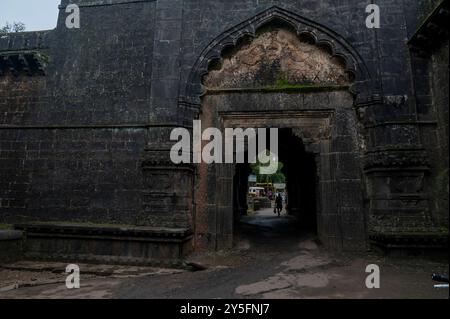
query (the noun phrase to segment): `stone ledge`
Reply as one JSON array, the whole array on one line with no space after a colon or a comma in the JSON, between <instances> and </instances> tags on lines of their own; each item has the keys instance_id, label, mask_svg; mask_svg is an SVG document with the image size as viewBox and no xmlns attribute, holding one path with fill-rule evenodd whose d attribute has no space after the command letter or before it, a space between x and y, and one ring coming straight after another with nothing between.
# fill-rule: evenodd
<instances>
[{"instance_id":1,"label":"stone ledge","mask_svg":"<svg viewBox=\"0 0 450 319\"><path fill-rule=\"evenodd\" d=\"M22 231L14 230L0 230L0 241L15 240L21 240L23 237L23 233Z\"/></svg>"},{"instance_id":2,"label":"stone ledge","mask_svg":"<svg viewBox=\"0 0 450 319\"><path fill-rule=\"evenodd\" d=\"M72 254L50 253L44 254L40 252L26 252L23 259L33 261L55 261L59 262L81 264L79 263L94 264L115 265L138 266L158 267L180 269L191 269L182 259L151 259L143 257L112 256L108 256L91 254Z\"/></svg>"},{"instance_id":3,"label":"stone ledge","mask_svg":"<svg viewBox=\"0 0 450 319\"><path fill-rule=\"evenodd\" d=\"M0 34L0 53L8 52L13 51L21 51L38 50L45 49L45 41L48 36L52 31L48 30L46 31L38 31L22 32L12 33Z\"/></svg>"},{"instance_id":4,"label":"stone ledge","mask_svg":"<svg viewBox=\"0 0 450 319\"><path fill-rule=\"evenodd\" d=\"M63 235L76 235L84 237L89 236L116 237L124 238L128 237L133 240L159 239L163 238L168 239L180 239L185 238L191 235L190 229L182 228L176 228L143 227L128 225L96 225L69 223L26 223L22 224L15 224L13 228L27 232L27 235L31 233L35 235L48 233L57 236L58 234Z\"/></svg>"},{"instance_id":5,"label":"stone ledge","mask_svg":"<svg viewBox=\"0 0 450 319\"><path fill-rule=\"evenodd\" d=\"M448 239L449 235L444 233L378 233L374 233L369 236L371 244L387 249L392 249L401 248L408 249L433 248L437 248L448 249Z\"/></svg>"},{"instance_id":6,"label":"stone ledge","mask_svg":"<svg viewBox=\"0 0 450 319\"><path fill-rule=\"evenodd\" d=\"M155 2L158 0L90 0L92 1L88 1L76 3L79 7L87 7L106 6L117 5L135 3ZM57 7L61 10L65 10L67 8L68 4L62 4Z\"/></svg>"},{"instance_id":7,"label":"stone ledge","mask_svg":"<svg viewBox=\"0 0 450 319\"><path fill-rule=\"evenodd\" d=\"M275 85L271 86L240 88L206 88L206 95L230 94L231 93L318 93L325 92L346 91L350 89L350 85L318 85L308 84L304 85L298 84L299 85L294 84L290 85Z\"/></svg>"},{"instance_id":8,"label":"stone ledge","mask_svg":"<svg viewBox=\"0 0 450 319\"><path fill-rule=\"evenodd\" d=\"M420 147L413 147L405 148L388 146L386 147L379 147L368 151L364 156L364 169L366 172L373 169L412 168L418 168L426 171L429 167L429 159L426 150Z\"/></svg>"},{"instance_id":9,"label":"stone ledge","mask_svg":"<svg viewBox=\"0 0 450 319\"><path fill-rule=\"evenodd\" d=\"M65 261L76 263L84 262L95 263L137 265L143 265L181 267L183 258L192 253L192 233L189 229L181 228L177 229L169 228L140 227L128 225L92 225L61 223L28 223L28 224L15 224L14 228L23 230L25 234L24 255L26 259L36 260Z\"/></svg>"}]
</instances>

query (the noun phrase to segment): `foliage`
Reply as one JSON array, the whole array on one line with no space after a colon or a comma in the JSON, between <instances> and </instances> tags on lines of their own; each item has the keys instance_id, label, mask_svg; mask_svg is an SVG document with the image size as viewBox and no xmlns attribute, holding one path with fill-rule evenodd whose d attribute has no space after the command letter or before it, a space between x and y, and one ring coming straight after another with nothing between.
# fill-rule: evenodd
<instances>
[{"instance_id":1,"label":"foliage","mask_svg":"<svg viewBox=\"0 0 450 319\"><path fill-rule=\"evenodd\" d=\"M252 173L257 176L257 183L284 183L286 182L286 178L282 171L284 165L280 161L278 164L278 169L276 173L272 175L261 175L260 172L260 167L263 166L263 167L268 165L267 164L263 165L258 160L257 163L251 164Z\"/></svg>"},{"instance_id":2,"label":"foliage","mask_svg":"<svg viewBox=\"0 0 450 319\"><path fill-rule=\"evenodd\" d=\"M1 28L0 29L0 34L22 32L26 30L26 27L24 23L20 22L14 22L11 24L7 22L6 25Z\"/></svg>"}]
</instances>

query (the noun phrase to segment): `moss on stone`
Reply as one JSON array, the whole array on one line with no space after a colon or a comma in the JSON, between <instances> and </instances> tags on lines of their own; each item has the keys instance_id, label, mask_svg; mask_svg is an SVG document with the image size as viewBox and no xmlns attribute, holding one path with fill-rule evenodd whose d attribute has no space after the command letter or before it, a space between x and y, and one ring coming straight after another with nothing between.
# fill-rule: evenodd
<instances>
[{"instance_id":1,"label":"moss on stone","mask_svg":"<svg viewBox=\"0 0 450 319\"><path fill-rule=\"evenodd\" d=\"M280 73L278 77L275 85L263 86L262 90L266 92L281 92L285 91L316 92L320 92L340 90L345 90L349 89L349 85L324 85L320 84L308 83L294 84L290 82L286 74Z\"/></svg>"},{"instance_id":2,"label":"moss on stone","mask_svg":"<svg viewBox=\"0 0 450 319\"><path fill-rule=\"evenodd\" d=\"M282 81L278 81L276 85L272 86L266 86L260 89L264 92L307 92L305 93L312 92L318 92L337 91L348 90L350 86L344 85L328 85L306 84L291 84L288 82Z\"/></svg>"},{"instance_id":3,"label":"moss on stone","mask_svg":"<svg viewBox=\"0 0 450 319\"><path fill-rule=\"evenodd\" d=\"M314 93L323 92L344 91L349 90L349 85L328 85L306 84L297 84L277 83L276 85L272 85L260 87L246 88L226 88L222 89L216 88L211 88L207 90L208 94L235 93Z\"/></svg>"},{"instance_id":4,"label":"moss on stone","mask_svg":"<svg viewBox=\"0 0 450 319\"><path fill-rule=\"evenodd\" d=\"M87 227L108 228L130 228L137 227L139 226L128 224L114 224L104 223L84 222L80 222L60 221L33 221L35 222L30 222L26 224L43 225L68 226L71 227Z\"/></svg>"}]
</instances>

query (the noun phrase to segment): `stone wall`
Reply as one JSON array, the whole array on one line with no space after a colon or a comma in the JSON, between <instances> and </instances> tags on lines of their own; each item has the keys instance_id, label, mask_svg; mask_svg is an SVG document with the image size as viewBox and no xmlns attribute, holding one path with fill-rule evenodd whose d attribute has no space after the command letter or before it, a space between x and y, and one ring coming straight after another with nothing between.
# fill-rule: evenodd
<instances>
[{"instance_id":1,"label":"stone wall","mask_svg":"<svg viewBox=\"0 0 450 319\"><path fill-rule=\"evenodd\" d=\"M8 57L16 53L38 52L46 57L47 63L42 73L29 74L18 65L10 71L6 70L0 78L0 139L1 143L0 156L0 222L9 223L21 221L78 221L102 223L140 224L139 213L142 207L143 182L140 157L147 142L147 127L150 116L149 107L155 13L155 3L147 1L128 1L112 6L100 1L81 1L82 29L65 29L65 6L67 1L63 1L57 28L51 31L35 33L23 33L1 38L0 43L0 55Z\"/></svg>"},{"instance_id":2,"label":"stone wall","mask_svg":"<svg viewBox=\"0 0 450 319\"><path fill-rule=\"evenodd\" d=\"M424 11L420 16L421 21L412 32L410 41L413 88L416 105L418 121L420 125L420 138L429 157L429 170L425 176L426 181L424 186L430 199L431 223L443 234L448 234L448 82L448 31L448 21L450 5L448 1L427 1Z\"/></svg>"},{"instance_id":3,"label":"stone wall","mask_svg":"<svg viewBox=\"0 0 450 319\"><path fill-rule=\"evenodd\" d=\"M137 214L141 208L141 195L143 184L139 158L145 143L145 129L102 129L82 128L78 129L24 128L20 129L4 129L0 131L2 149L0 153L0 166L2 193L0 221L6 223L29 221L74 221L83 222L133 224L139 223Z\"/></svg>"},{"instance_id":4,"label":"stone wall","mask_svg":"<svg viewBox=\"0 0 450 319\"><path fill-rule=\"evenodd\" d=\"M439 223L448 228L448 216L449 180L448 176L449 162L448 150L449 132L449 113L448 109L449 103L449 43L448 39L444 42L432 56L431 61L432 66L430 73L433 101L435 116L437 120L436 141L436 152L431 153L436 160L436 167L433 186L433 196L436 213L435 217Z\"/></svg>"},{"instance_id":5,"label":"stone wall","mask_svg":"<svg viewBox=\"0 0 450 319\"><path fill-rule=\"evenodd\" d=\"M23 259L23 247L24 239L23 232L19 231L11 230L6 230L0 229L0 265L17 261Z\"/></svg>"},{"instance_id":6,"label":"stone wall","mask_svg":"<svg viewBox=\"0 0 450 319\"><path fill-rule=\"evenodd\" d=\"M393 231L429 231L428 222L436 226L445 221L445 183L436 180L446 168L437 163L449 158L442 154L448 149L448 123L439 123L436 129L427 129L435 117L444 118L448 96L441 95L440 82L448 80L441 48L430 61L411 54L407 42L425 16L428 1L402 1L379 0L382 30L366 29L366 3L358 0L301 0L63 0L56 30L9 35L0 39L0 223L14 223L20 221L70 221L174 227L194 227L196 207L194 198L195 173L190 165L176 170L168 159L170 128L181 126L189 127L202 112L203 77L214 63L221 60L229 48L239 47L239 42L266 26L273 27L281 22L312 37L312 41L327 52L345 59L346 71L352 71L350 92L354 95L352 109L358 121L345 119L358 133L358 157L365 159L363 186L359 186L365 207L356 209L359 218L382 222L373 225L376 233L388 231L394 217L396 227ZM78 3L81 9L81 29L66 29L64 8L70 3ZM354 186L340 188L346 195L356 190ZM323 74L326 79L337 74L340 80L349 73ZM316 54L311 61L320 62L324 58ZM432 80L425 74L433 66ZM441 155L438 159L431 156L436 149ZM303 103L314 103L304 96ZM434 133L438 139L429 139ZM431 195L436 189L439 195Z\"/></svg>"}]
</instances>

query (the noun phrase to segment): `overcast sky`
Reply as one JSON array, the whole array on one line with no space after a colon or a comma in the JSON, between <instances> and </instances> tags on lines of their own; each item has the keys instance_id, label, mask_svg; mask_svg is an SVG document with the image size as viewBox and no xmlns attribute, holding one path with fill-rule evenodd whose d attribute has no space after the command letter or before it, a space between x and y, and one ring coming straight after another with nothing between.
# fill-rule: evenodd
<instances>
[{"instance_id":1,"label":"overcast sky","mask_svg":"<svg viewBox=\"0 0 450 319\"><path fill-rule=\"evenodd\" d=\"M25 23L26 27L26 31L35 31L52 29L56 27L58 14L58 6L61 0L0 0L0 28L4 26L7 22L11 23L15 21Z\"/></svg>"}]
</instances>

